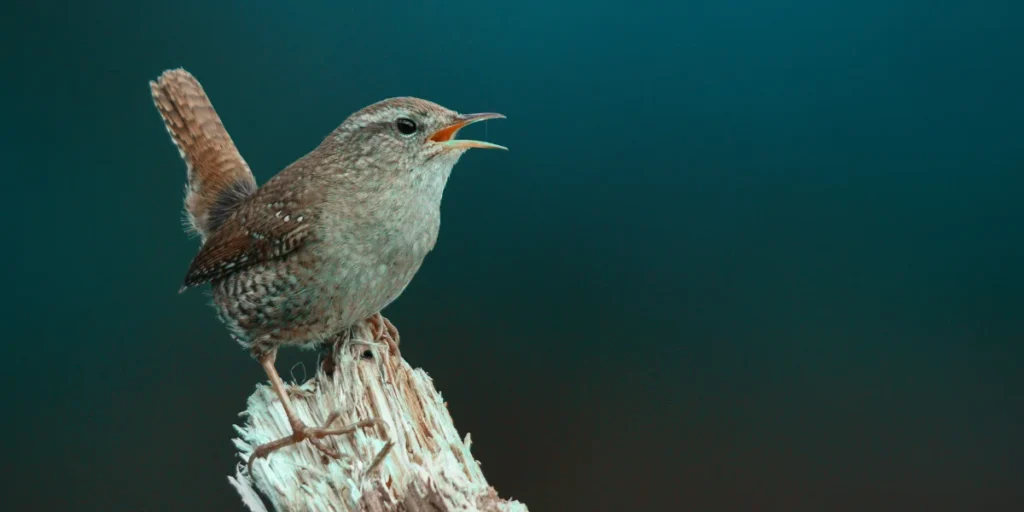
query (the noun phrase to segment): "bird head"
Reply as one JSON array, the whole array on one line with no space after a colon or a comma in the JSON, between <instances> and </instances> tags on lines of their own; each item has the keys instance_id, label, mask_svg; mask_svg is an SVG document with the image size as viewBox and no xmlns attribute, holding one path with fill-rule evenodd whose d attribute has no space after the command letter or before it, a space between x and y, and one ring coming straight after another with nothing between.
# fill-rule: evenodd
<instances>
[{"instance_id":1,"label":"bird head","mask_svg":"<svg viewBox=\"0 0 1024 512\"><path fill-rule=\"evenodd\" d=\"M423 171L438 168L450 170L464 152L471 148L494 149L508 149L502 146L483 141L456 139L457 132L471 124L489 119L504 118L502 114L492 113L460 114L432 102L412 97L399 97L381 101L364 108L353 114L343 122L336 132L337 140L348 158L354 158L357 166L362 164L396 173Z\"/></svg>"}]
</instances>

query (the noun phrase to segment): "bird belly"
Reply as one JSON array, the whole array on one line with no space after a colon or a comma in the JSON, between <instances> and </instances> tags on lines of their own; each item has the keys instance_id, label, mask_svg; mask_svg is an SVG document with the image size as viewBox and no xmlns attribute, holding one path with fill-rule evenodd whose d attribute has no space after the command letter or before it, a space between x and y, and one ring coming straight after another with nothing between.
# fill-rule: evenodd
<instances>
[{"instance_id":1,"label":"bird belly","mask_svg":"<svg viewBox=\"0 0 1024 512\"><path fill-rule=\"evenodd\" d=\"M412 246L397 248L389 247L385 244L374 251L352 251L327 259L334 261L321 269L324 275L320 280L322 293L331 298L332 306L327 314L333 317L332 323L349 327L380 311L396 298L408 285L420 267L425 255Z\"/></svg>"},{"instance_id":2,"label":"bird belly","mask_svg":"<svg viewBox=\"0 0 1024 512\"><path fill-rule=\"evenodd\" d=\"M439 228L439 210L434 202L387 196L376 198L376 207L365 218L342 214L329 216L316 249L322 264L318 266L319 293L331 298L331 309L326 313L332 316L331 323L348 327L364 320L378 312L395 300L408 286L436 241Z\"/></svg>"},{"instance_id":3,"label":"bird belly","mask_svg":"<svg viewBox=\"0 0 1024 512\"><path fill-rule=\"evenodd\" d=\"M324 310L326 303L316 292L315 262L309 253L297 253L283 260L266 262L242 270L213 283L214 305L220 318L237 341L255 353L264 352L281 345L308 345L322 342L340 331L341 327L332 323L333 317Z\"/></svg>"},{"instance_id":4,"label":"bird belly","mask_svg":"<svg viewBox=\"0 0 1024 512\"><path fill-rule=\"evenodd\" d=\"M238 342L255 353L262 353L282 345L314 345L330 339L381 310L401 294L418 270L426 253L413 244L404 248L382 246L376 251L346 251L328 255L318 251L299 252L279 261L268 262L236 272L213 284L214 303L220 318Z\"/></svg>"}]
</instances>

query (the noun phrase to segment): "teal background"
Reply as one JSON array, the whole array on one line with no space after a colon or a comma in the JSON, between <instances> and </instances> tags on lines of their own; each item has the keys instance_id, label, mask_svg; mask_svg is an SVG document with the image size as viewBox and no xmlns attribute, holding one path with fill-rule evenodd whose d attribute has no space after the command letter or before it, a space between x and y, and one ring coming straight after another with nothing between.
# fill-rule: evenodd
<instances>
[{"instance_id":1,"label":"teal background","mask_svg":"<svg viewBox=\"0 0 1024 512\"><path fill-rule=\"evenodd\" d=\"M263 372L217 323L204 292L176 293L197 244L180 230L184 168L150 101L147 80L181 65L199 77L260 183L310 149L351 112L390 95L416 95L464 112L500 111L509 117L465 132L511 147L509 153L471 152L458 164L446 192L440 242L407 292L386 312L403 333L403 356L431 374L494 487L538 510L1024 510L1024 269L1024 76L1021 2L764 1L590 2L279 2L275 1L10 3L0 8L4 249L2 510L243 510L225 476L234 472L231 426ZM277 364L283 373L300 360L309 373L315 354L287 350Z\"/></svg>"}]
</instances>

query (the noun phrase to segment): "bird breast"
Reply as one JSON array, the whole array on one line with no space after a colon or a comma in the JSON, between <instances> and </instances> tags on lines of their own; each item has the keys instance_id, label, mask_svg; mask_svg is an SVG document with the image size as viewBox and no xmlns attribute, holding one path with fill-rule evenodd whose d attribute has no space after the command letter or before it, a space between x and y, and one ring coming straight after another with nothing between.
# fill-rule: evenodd
<instances>
[{"instance_id":1,"label":"bird breast","mask_svg":"<svg viewBox=\"0 0 1024 512\"><path fill-rule=\"evenodd\" d=\"M338 323L351 325L379 311L396 298L405 289L436 242L440 223L440 194L408 186L368 190L350 190L343 196L331 194L325 207L323 228L316 248L321 263L316 270L319 291L332 302Z\"/></svg>"}]
</instances>

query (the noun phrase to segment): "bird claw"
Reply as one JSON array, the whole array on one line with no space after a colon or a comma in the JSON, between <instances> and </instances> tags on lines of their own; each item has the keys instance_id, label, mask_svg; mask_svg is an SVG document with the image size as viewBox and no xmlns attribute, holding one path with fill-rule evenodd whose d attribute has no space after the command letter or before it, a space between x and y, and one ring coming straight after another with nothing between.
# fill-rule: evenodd
<instances>
[{"instance_id":1,"label":"bird claw","mask_svg":"<svg viewBox=\"0 0 1024 512\"><path fill-rule=\"evenodd\" d=\"M308 439L312 445L325 455L334 459L340 459L341 455L337 451L323 443L323 439L330 436L351 434L360 428L379 425L383 423L378 419L363 420L343 427L333 429L329 427L340 417L340 412L334 411L328 418L322 427L316 428L307 427L300 422L293 426L293 434L258 446L253 451L249 458L247 466L251 475L253 463L258 459L267 457L272 453L282 448L296 444Z\"/></svg>"},{"instance_id":2,"label":"bird claw","mask_svg":"<svg viewBox=\"0 0 1024 512\"><path fill-rule=\"evenodd\" d=\"M297 397L302 398L310 396L313 394L313 390L309 389L305 389L302 385L293 385L295 384L286 386L286 390L290 397Z\"/></svg>"},{"instance_id":3,"label":"bird claw","mask_svg":"<svg viewBox=\"0 0 1024 512\"><path fill-rule=\"evenodd\" d=\"M400 357L399 344L400 336L398 330L391 321L378 312L368 319L372 327L374 341L382 341L388 344L389 350L392 355Z\"/></svg>"}]
</instances>

